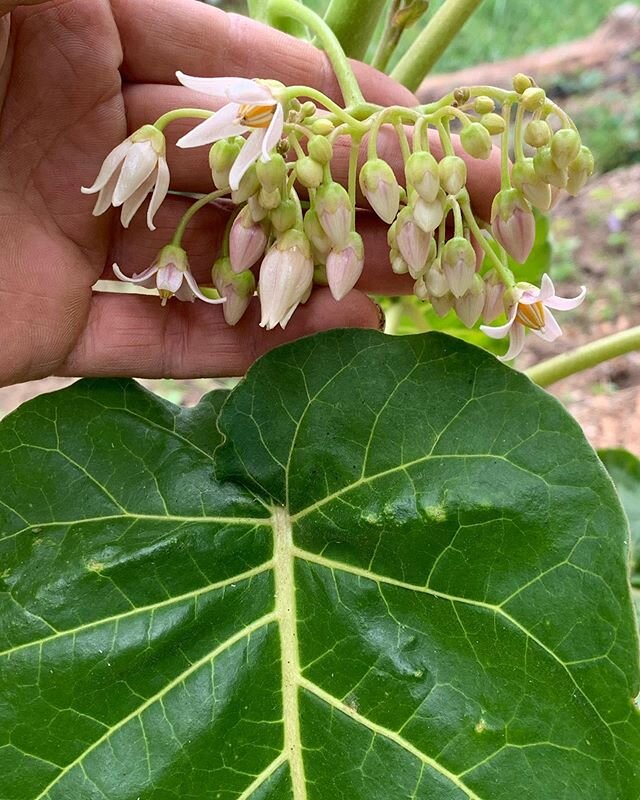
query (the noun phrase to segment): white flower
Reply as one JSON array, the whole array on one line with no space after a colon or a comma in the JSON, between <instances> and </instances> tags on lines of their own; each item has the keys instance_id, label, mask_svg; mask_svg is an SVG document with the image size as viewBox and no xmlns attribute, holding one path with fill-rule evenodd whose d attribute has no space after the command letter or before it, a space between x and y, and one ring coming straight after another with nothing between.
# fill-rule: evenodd
<instances>
[{"instance_id":1,"label":"white flower","mask_svg":"<svg viewBox=\"0 0 640 800\"><path fill-rule=\"evenodd\" d=\"M258 293L260 298L261 310L260 326L270 330L279 324L284 329L298 305L308 299L312 287L313 277L313 264L309 242L303 233L295 229L291 229L281 236L271 247L264 258L260 269Z\"/></svg>"},{"instance_id":2,"label":"white flower","mask_svg":"<svg viewBox=\"0 0 640 800\"><path fill-rule=\"evenodd\" d=\"M156 287L164 305L168 299L174 296L179 300L192 302L196 297L204 302L212 304L218 304L226 302L224 298L214 299L206 297L199 288L190 269L186 252L180 247L171 244L163 247L153 264L141 273L129 277L122 272L116 263L112 264L114 273L120 280L140 285L149 288Z\"/></svg>"},{"instance_id":3,"label":"white flower","mask_svg":"<svg viewBox=\"0 0 640 800\"><path fill-rule=\"evenodd\" d=\"M493 327L483 325L479 328L488 336L498 339L510 334L510 343L507 353L499 359L505 362L516 357L523 348L526 328L530 329L538 336L547 341L555 341L563 332L549 309L560 310L571 310L583 303L586 293L586 288L582 286L579 295L574 298L561 298L556 295L553 283L548 274L543 274L540 289L526 282L518 283L509 294L511 301L508 312L508 322L501 326Z\"/></svg>"},{"instance_id":4,"label":"white flower","mask_svg":"<svg viewBox=\"0 0 640 800\"><path fill-rule=\"evenodd\" d=\"M166 145L163 133L152 125L145 125L112 150L105 159L94 184L90 187L82 187L81 191L85 194L99 193L93 212L94 216L102 214L112 205L116 207L122 206L121 217L122 225L126 228L148 194L153 191L147 214L147 223L150 230L156 230L152 220L169 191L170 175L165 155Z\"/></svg>"},{"instance_id":5,"label":"white flower","mask_svg":"<svg viewBox=\"0 0 640 800\"><path fill-rule=\"evenodd\" d=\"M229 185L232 190L237 190L242 177L253 163L260 157L265 162L269 160L270 154L282 136L284 124L284 110L273 90L267 83L243 78L202 78L189 76L177 71L178 80L185 86L195 91L216 96L225 95L230 101L209 118L178 140L177 145L184 148L200 146L247 132L251 132L229 172Z\"/></svg>"}]
</instances>

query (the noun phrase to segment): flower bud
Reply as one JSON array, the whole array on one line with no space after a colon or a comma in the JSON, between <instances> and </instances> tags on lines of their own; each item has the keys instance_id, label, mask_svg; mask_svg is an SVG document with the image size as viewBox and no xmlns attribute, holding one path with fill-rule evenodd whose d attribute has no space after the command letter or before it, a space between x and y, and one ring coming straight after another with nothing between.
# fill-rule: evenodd
<instances>
[{"instance_id":1,"label":"flower bud","mask_svg":"<svg viewBox=\"0 0 640 800\"><path fill-rule=\"evenodd\" d=\"M389 255L392 271L396 274L405 274L409 272L409 268L407 263L402 257L400 253L396 248L391 248Z\"/></svg>"},{"instance_id":2,"label":"flower bud","mask_svg":"<svg viewBox=\"0 0 640 800\"><path fill-rule=\"evenodd\" d=\"M440 188L440 181L438 163L433 155L425 151L420 151L412 154L407 160L405 166L405 175L407 186L412 186L421 198L429 203L436 199Z\"/></svg>"},{"instance_id":3,"label":"flower bud","mask_svg":"<svg viewBox=\"0 0 640 800\"><path fill-rule=\"evenodd\" d=\"M522 94L528 89L535 86L534 80L530 77L522 73L518 73L513 77L512 84L514 89L517 93Z\"/></svg>"},{"instance_id":4,"label":"flower bud","mask_svg":"<svg viewBox=\"0 0 640 800\"><path fill-rule=\"evenodd\" d=\"M533 159L529 158L525 158L516 162L512 168L511 177L512 183L515 188L520 190L527 200L535 207L542 211L548 211L551 205L552 196L549 184L541 180L536 173L533 164Z\"/></svg>"},{"instance_id":5,"label":"flower bud","mask_svg":"<svg viewBox=\"0 0 640 800\"><path fill-rule=\"evenodd\" d=\"M521 193L516 189L510 189L499 192L494 199L491 214L492 232L495 239L516 262L523 264L527 259L533 246L535 238L535 219L528 203Z\"/></svg>"},{"instance_id":6,"label":"flower bud","mask_svg":"<svg viewBox=\"0 0 640 800\"><path fill-rule=\"evenodd\" d=\"M250 196L255 194L259 190L260 184L258 180L255 165L252 165L243 175L239 183L238 189L232 191L231 198L236 205L240 205L248 200Z\"/></svg>"},{"instance_id":7,"label":"flower bud","mask_svg":"<svg viewBox=\"0 0 640 800\"><path fill-rule=\"evenodd\" d=\"M525 128L524 137L525 142L532 147L539 148L548 144L551 139L552 133L550 126L545 120L531 120Z\"/></svg>"},{"instance_id":8,"label":"flower bud","mask_svg":"<svg viewBox=\"0 0 640 800\"><path fill-rule=\"evenodd\" d=\"M432 235L421 229L415 222L412 211L409 207L405 207L400 213L397 220L396 239L398 250L414 276L421 274L426 267Z\"/></svg>"},{"instance_id":9,"label":"flower bud","mask_svg":"<svg viewBox=\"0 0 640 800\"><path fill-rule=\"evenodd\" d=\"M222 309L226 323L233 326L241 319L248 307L255 291L255 278L250 269L237 273L233 270L229 258L221 258L215 262L212 271L212 281L219 294L226 299Z\"/></svg>"},{"instance_id":10,"label":"flower bud","mask_svg":"<svg viewBox=\"0 0 640 800\"><path fill-rule=\"evenodd\" d=\"M308 142L308 150L309 156L317 162L322 165L326 164L331 161L333 154L333 148L331 142L324 136L315 135L310 138Z\"/></svg>"},{"instance_id":11,"label":"flower bud","mask_svg":"<svg viewBox=\"0 0 640 800\"><path fill-rule=\"evenodd\" d=\"M533 112L542 107L546 99L546 94L543 88L537 87L532 87L525 90L522 95L521 102L523 108L527 111Z\"/></svg>"},{"instance_id":12,"label":"flower bud","mask_svg":"<svg viewBox=\"0 0 640 800\"><path fill-rule=\"evenodd\" d=\"M481 95L475 98L473 107L475 112L482 115L494 112L495 108L495 104L494 100L490 97L485 95Z\"/></svg>"},{"instance_id":13,"label":"flower bud","mask_svg":"<svg viewBox=\"0 0 640 800\"><path fill-rule=\"evenodd\" d=\"M262 207L270 211L273 210L279 206L281 202L281 193L279 187L269 191L263 187L259 192L259 202Z\"/></svg>"},{"instance_id":14,"label":"flower bud","mask_svg":"<svg viewBox=\"0 0 640 800\"><path fill-rule=\"evenodd\" d=\"M486 128L490 135L495 135L502 134L506 127L506 123L504 119L500 114L494 113L487 113L481 117L480 123Z\"/></svg>"},{"instance_id":15,"label":"flower bud","mask_svg":"<svg viewBox=\"0 0 640 800\"><path fill-rule=\"evenodd\" d=\"M352 208L348 193L340 184L333 182L328 184L324 184L316 190L315 207L321 225L334 247L341 248L347 244L352 225Z\"/></svg>"},{"instance_id":16,"label":"flower bud","mask_svg":"<svg viewBox=\"0 0 640 800\"><path fill-rule=\"evenodd\" d=\"M325 255L331 250L332 245L319 220L318 215L314 208L310 208L305 214L303 222L304 231L314 250Z\"/></svg>"},{"instance_id":17,"label":"flower bud","mask_svg":"<svg viewBox=\"0 0 640 800\"><path fill-rule=\"evenodd\" d=\"M560 169L566 168L578 155L580 151L581 143L580 137L577 131L573 129L565 128L557 131L553 134L550 145L551 155L554 162Z\"/></svg>"},{"instance_id":18,"label":"flower bud","mask_svg":"<svg viewBox=\"0 0 640 800\"><path fill-rule=\"evenodd\" d=\"M438 167L440 182L446 194L455 196L464 187L467 177L467 172L466 165L463 159L457 156L445 156L439 163Z\"/></svg>"},{"instance_id":19,"label":"flower bud","mask_svg":"<svg viewBox=\"0 0 640 800\"><path fill-rule=\"evenodd\" d=\"M463 127L460 133L460 141L465 151L470 155L475 158L486 160L490 157L492 150L492 142L488 131L480 122L473 122Z\"/></svg>"},{"instance_id":20,"label":"flower bud","mask_svg":"<svg viewBox=\"0 0 640 800\"><path fill-rule=\"evenodd\" d=\"M229 236L229 256L230 264L235 273L240 273L250 268L263 254L267 243L267 236L263 226L253 220L248 204L238 214L232 224Z\"/></svg>"},{"instance_id":21,"label":"flower bud","mask_svg":"<svg viewBox=\"0 0 640 800\"><path fill-rule=\"evenodd\" d=\"M454 297L450 292L441 297L430 296L430 300L431 304L434 311L438 317L443 318L450 312L454 305Z\"/></svg>"},{"instance_id":22,"label":"flower bud","mask_svg":"<svg viewBox=\"0 0 640 800\"><path fill-rule=\"evenodd\" d=\"M226 188L229 184L229 174L235 160L240 152L240 144L235 138L220 140L213 144L209 152L209 163L212 174L213 182L217 188Z\"/></svg>"},{"instance_id":23,"label":"flower bud","mask_svg":"<svg viewBox=\"0 0 640 800\"><path fill-rule=\"evenodd\" d=\"M328 135L333 131L335 126L329 119L325 117L321 117L313 122L311 129L313 133L324 137Z\"/></svg>"},{"instance_id":24,"label":"flower bud","mask_svg":"<svg viewBox=\"0 0 640 800\"><path fill-rule=\"evenodd\" d=\"M444 214L444 209L442 201L438 198L429 203L418 197L412 206L414 221L424 232L431 233L436 230L442 221Z\"/></svg>"},{"instance_id":25,"label":"flower bud","mask_svg":"<svg viewBox=\"0 0 640 800\"><path fill-rule=\"evenodd\" d=\"M377 215L386 223L392 223L398 212L400 197L400 188L391 167L382 159L372 159L365 163L360 172L359 181L362 192Z\"/></svg>"},{"instance_id":26,"label":"flower bud","mask_svg":"<svg viewBox=\"0 0 640 800\"><path fill-rule=\"evenodd\" d=\"M269 218L274 230L278 233L282 233L294 227L298 221L298 207L296 202L290 198L285 198L275 209L270 212Z\"/></svg>"},{"instance_id":27,"label":"flower bud","mask_svg":"<svg viewBox=\"0 0 640 800\"><path fill-rule=\"evenodd\" d=\"M250 210L251 215L254 222L261 222L267 215L268 211L261 206L259 202L259 192L250 196L247 200L247 204Z\"/></svg>"},{"instance_id":28,"label":"flower bud","mask_svg":"<svg viewBox=\"0 0 640 800\"><path fill-rule=\"evenodd\" d=\"M332 249L327 257L326 272L330 291L336 301L340 301L344 297L353 289L362 272L364 264L364 248L361 236L355 232L350 232L347 245L341 249Z\"/></svg>"},{"instance_id":29,"label":"flower bud","mask_svg":"<svg viewBox=\"0 0 640 800\"><path fill-rule=\"evenodd\" d=\"M322 183L323 177L323 168L320 163L309 156L298 158L295 168L298 181L307 188L317 188Z\"/></svg>"},{"instance_id":30,"label":"flower bud","mask_svg":"<svg viewBox=\"0 0 640 800\"><path fill-rule=\"evenodd\" d=\"M448 240L442 249L441 256L442 269L447 281L450 292L457 298L462 297L470 288L473 282L476 266L476 253L470 242L463 237L459 236Z\"/></svg>"},{"instance_id":31,"label":"flower bud","mask_svg":"<svg viewBox=\"0 0 640 800\"><path fill-rule=\"evenodd\" d=\"M413 293L418 299L425 301L429 300L429 295L427 287L425 282L424 277L420 277L414 282Z\"/></svg>"},{"instance_id":32,"label":"flower bud","mask_svg":"<svg viewBox=\"0 0 640 800\"><path fill-rule=\"evenodd\" d=\"M503 313L504 309L504 287L496 270L491 269L485 276L485 299L482 314L483 319L486 324L491 323Z\"/></svg>"},{"instance_id":33,"label":"flower bud","mask_svg":"<svg viewBox=\"0 0 640 800\"><path fill-rule=\"evenodd\" d=\"M482 313L485 301L485 285L483 280L478 273L474 274L472 283L468 291L461 297L455 299L454 304L457 315L466 327L471 328L475 325Z\"/></svg>"},{"instance_id":34,"label":"flower bud","mask_svg":"<svg viewBox=\"0 0 640 800\"><path fill-rule=\"evenodd\" d=\"M449 284L443 272L440 260L436 260L432 265L427 272L425 278L425 282L430 296L438 298L446 296L449 292Z\"/></svg>"},{"instance_id":35,"label":"flower bud","mask_svg":"<svg viewBox=\"0 0 640 800\"><path fill-rule=\"evenodd\" d=\"M574 195L578 193L583 187L594 170L594 158L588 147L582 146L578 155L571 163L568 168L568 179L566 189L569 194Z\"/></svg>"},{"instance_id":36,"label":"flower bud","mask_svg":"<svg viewBox=\"0 0 640 800\"><path fill-rule=\"evenodd\" d=\"M302 119L313 116L317 111L317 107L313 101L307 100L301 105L300 110L300 114Z\"/></svg>"},{"instance_id":37,"label":"flower bud","mask_svg":"<svg viewBox=\"0 0 640 800\"><path fill-rule=\"evenodd\" d=\"M533 158L533 165L536 173L541 180L559 188L565 188L568 177L566 169L561 169L553 160L550 146L541 147Z\"/></svg>"},{"instance_id":38,"label":"flower bud","mask_svg":"<svg viewBox=\"0 0 640 800\"><path fill-rule=\"evenodd\" d=\"M269 330L279 324L284 328L298 304L307 298L312 285L314 271L309 242L301 231L292 228L279 238L268 251L261 265L258 289L262 312L260 326Z\"/></svg>"},{"instance_id":39,"label":"flower bud","mask_svg":"<svg viewBox=\"0 0 640 800\"><path fill-rule=\"evenodd\" d=\"M283 157L278 153L274 153L268 161L257 160L256 167L257 176L261 186L267 193L271 193L282 187L287 177L287 171L286 164Z\"/></svg>"}]
</instances>

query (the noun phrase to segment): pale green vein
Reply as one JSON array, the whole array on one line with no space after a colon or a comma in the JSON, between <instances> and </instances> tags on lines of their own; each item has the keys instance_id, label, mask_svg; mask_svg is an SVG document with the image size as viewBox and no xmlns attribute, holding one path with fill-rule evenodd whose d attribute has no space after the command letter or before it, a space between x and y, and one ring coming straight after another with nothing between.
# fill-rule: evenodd
<instances>
[{"instance_id":1,"label":"pale green vein","mask_svg":"<svg viewBox=\"0 0 640 800\"><path fill-rule=\"evenodd\" d=\"M137 607L122 613L99 619L35 640L21 644L9 649L0 652L0 657L11 656L20 651L33 647L40 646L60 638L77 635L100 626L116 623L140 614L149 613L178 604L227 587L243 582L268 571L273 568L273 562L269 561L259 566L229 578L204 586L181 595L148 605Z\"/></svg>"},{"instance_id":2,"label":"pale green vein","mask_svg":"<svg viewBox=\"0 0 640 800\"><path fill-rule=\"evenodd\" d=\"M86 757L119 730L131 721L138 718L144 711L162 698L205 664L213 660L239 642L276 620L275 612L271 612L246 626L210 652L206 654L195 662L186 670L181 673L129 714L112 726L100 737L64 768L33 800L42 800L54 786L58 784L74 767L81 765Z\"/></svg>"},{"instance_id":3,"label":"pale green vein","mask_svg":"<svg viewBox=\"0 0 640 800\"><path fill-rule=\"evenodd\" d=\"M236 800L249 800L252 794L272 776L277 770L281 766L287 762L287 757L285 753L283 753L277 758L258 775L241 795Z\"/></svg>"},{"instance_id":4,"label":"pale green vein","mask_svg":"<svg viewBox=\"0 0 640 800\"><path fill-rule=\"evenodd\" d=\"M483 800L455 774L451 772L438 762L421 751L397 733L380 725L361 715L353 708L345 704L322 689L314 683L303 677L300 681L300 686L318 698L371 731L375 734L393 742L424 764L432 768L447 779L458 788L466 793L469 800Z\"/></svg>"}]
</instances>

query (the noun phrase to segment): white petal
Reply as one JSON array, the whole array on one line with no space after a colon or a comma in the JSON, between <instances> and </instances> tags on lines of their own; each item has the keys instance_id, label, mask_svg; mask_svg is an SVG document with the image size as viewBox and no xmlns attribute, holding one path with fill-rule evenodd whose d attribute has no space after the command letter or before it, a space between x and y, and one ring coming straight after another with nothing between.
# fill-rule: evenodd
<instances>
[{"instance_id":1,"label":"white petal","mask_svg":"<svg viewBox=\"0 0 640 800\"><path fill-rule=\"evenodd\" d=\"M184 148L195 147L207 144L245 132L247 127L237 122L239 107L238 103L228 103L209 118L195 127L177 141L177 146Z\"/></svg>"},{"instance_id":2,"label":"white petal","mask_svg":"<svg viewBox=\"0 0 640 800\"><path fill-rule=\"evenodd\" d=\"M493 326L481 325L480 330L491 338L497 339L502 338L511 332L514 326L514 323L517 312L517 304L514 304L510 312L509 317L507 322L501 326Z\"/></svg>"},{"instance_id":3,"label":"white petal","mask_svg":"<svg viewBox=\"0 0 640 800\"><path fill-rule=\"evenodd\" d=\"M229 178L229 187L234 191L239 188L240 181L248 169L257 159L260 153L263 140L265 136L265 129L255 129L247 139L235 161L230 171Z\"/></svg>"},{"instance_id":4,"label":"white petal","mask_svg":"<svg viewBox=\"0 0 640 800\"><path fill-rule=\"evenodd\" d=\"M579 295L573 298L563 298L556 296L554 296L545 301L545 307L557 310L570 310L575 308L582 303L586 295L586 287L582 286Z\"/></svg>"},{"instance_id":5,"label":"white petal","mask_svg":"<svg viewBox=\"0 0 640 800\"><path fill-rule=\"evenodd\" d=\"M507 351L503 356L499 357L499 360L505 362L509 361L515 358L519 355L523 348L525 340L525 330L523 326L519 324L515 324L511 330L509 347Z\"/></svg>"},{"instance_id":6,"label":"white petal","mask_svg":"<svg viewBox=\"0 0 640 800\"><path fill-rule=\"evenodd\" d=\"M539 331L534 331L543 339L550 342L554 341L562 335L562 331L553 314L545 307L544 316L544 327Z\"/></svg>"},{"instance_id":7,"label":"white petal","mask_svg":"<svg viewBox=\"0 0 640 800\"><path fill-rule=\"evenodd\" d=\"M142 204L148 194L153 188L156 176L154 172L126 201L122 206L121 215L121 223L126 229L129 225L131 220Z\"/></svg>"},{"instance_id":8,"label":"white petal","mask_svg":"<svg viewBox=\"0 0 640 800\"><path fill-rule=\"evenodd\" d=\"M115 188L119 175L119 170L116 170L107 182L99 192L93 211L93 216L98 216L105 212L112 204L113 191Z\"/></svg>"},{"instance_id":9,"label":"white petal","mask_svg":"<svg viewBox=\"0 0 640 800\"><path fill-rule=\"evenodd\" d=\"M97 177L94 183L91 187L81 187L81 192L85 194L91 194L100 191L106 184L124 160L129 150L132 146L131 137L129 137L121 143L108 154L104 161Z\"/></svg>"},{"instance_id":10,"label":"white petal","mask_svg":"<svg viewBox=\"0 0 640 800\"><path fill-rule=\"evenodd\" d=\"M123 164L113 195L113 204L116 208L121 205L134 194L137 189L144 184L157 167L158 157L150 141L136 142L130 149Z\"/></svg>"},{"instance_id":11,"label":"white petal","mask_svg":"<svg viewBox=\"0 0 640 800\"><path fill-rule=\"evenodd\" d=\"M170 263L158 269L156 284L159 291L164 291L173 295L177 293L183 283L185 273L178 269L175 265Z\"/></svg>"},{"instance_id":12,"label":"white petal","mask_svg":"<svg viewBox=\"0 0 640 800\"><path fill-rule=\"evenodd\" d=\"M155 187L149 205L147 215L147 223L148 227L151 231L156 230L153 221L155 215L168 193L170 182L170 173L165 157L160 157L158 163L158 168Z\"/></svg>"},{"instance_id":13,"label":"white petal","mask_svg":"<svg viewBox=\"0 0 640 800\"><path fill-rule=\"evenodd\" d=\"M267 87L253 81L241 78L233 78L228 81L229 85L226 91L227 97L232 100L243 104L248 103L263 104L266 102L273 102L274 100L272 93Z\"/></svg>"},{"instance_id":14,"label":"white petal","mask_svg":"<svg viewBox=\"0 0 640 800\"><path fill-rule=\"evenodd\" d=\"M552 281L548 274L544 273L542 277L540 291L537 299L545 303L549 299L555 295L555 289Z\"/></svg>"},{"instance_id":15,"label":"white petal","mask_svg":"<svg viewBox=\"0 0 640 800\"><path fill-rule=\"evenodd\" d=\"M116 263L113 263L112 269L117 278L120 280L137 284L143 284L151 278L157 273L158 269L157 265L152 265L141 273L135 274L131 277L124 274Z\"/></svg>"},{"instance_id":16,"label":"white petal","mask_svg":"<svg viewBox=\"0 0 640 800\"><path fill-rule=\"evenodd\" d=\"M261 102L267 99L272 99L271 93L266 88L249 79L224 77L212 78L189 76L177 70L176 76L181 84L197 92L220 97L226 96L241 103L248 102Z\"/></svg>"},{"instance_id":17,"label":"white petal","mask_svg":"<svg viewBox=\"0 0 640 800\"><path fill-rule=\"evenodd\" d=\"M282 106L278 102L275 109L274 114L262 142L262 161L269 161L271 151L278 143L282 135L284 124L284 114Z\"/></svg>"},{"instance_id":18,"label":"white petal","mask_svg":"<svg viewBox=\"0 0 640 800\"><path fill-rule=\"evenodd\" d=\"M199 299L210 304L221 304L226 302L226 298L215 299L206 297L201 291L194 277L190 271L187 271L184 276L193 294Z\"/></svg>"}]
</instances>

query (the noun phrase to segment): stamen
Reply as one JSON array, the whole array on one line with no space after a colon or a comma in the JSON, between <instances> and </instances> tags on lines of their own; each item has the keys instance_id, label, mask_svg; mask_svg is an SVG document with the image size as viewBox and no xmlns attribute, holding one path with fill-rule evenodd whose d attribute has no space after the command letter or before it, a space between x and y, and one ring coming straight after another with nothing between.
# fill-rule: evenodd
<instances>
[{"instance_id":1,"label":"stamen","mask_svg":"<svg viewBox=\"0 0 640 800\"><path fill-rule=\"evenodd\" d=\"M267 128L272 120L276 106L275 104L262 105L250 104L242 104L239 109L238 119L241 124L254 128Z\"/></svg>"},{"instance_id":2,"label":"stamen","mask_svg":"<svg viewBox=\"0 0 640 800\"><path fill-rule=\"evenodd\" d=\"M545 323L544 306L541 300L530 304L518 304L518 308L515 321L533 330L540 330L544 328Z\"/></svg>"}]
</instances>

